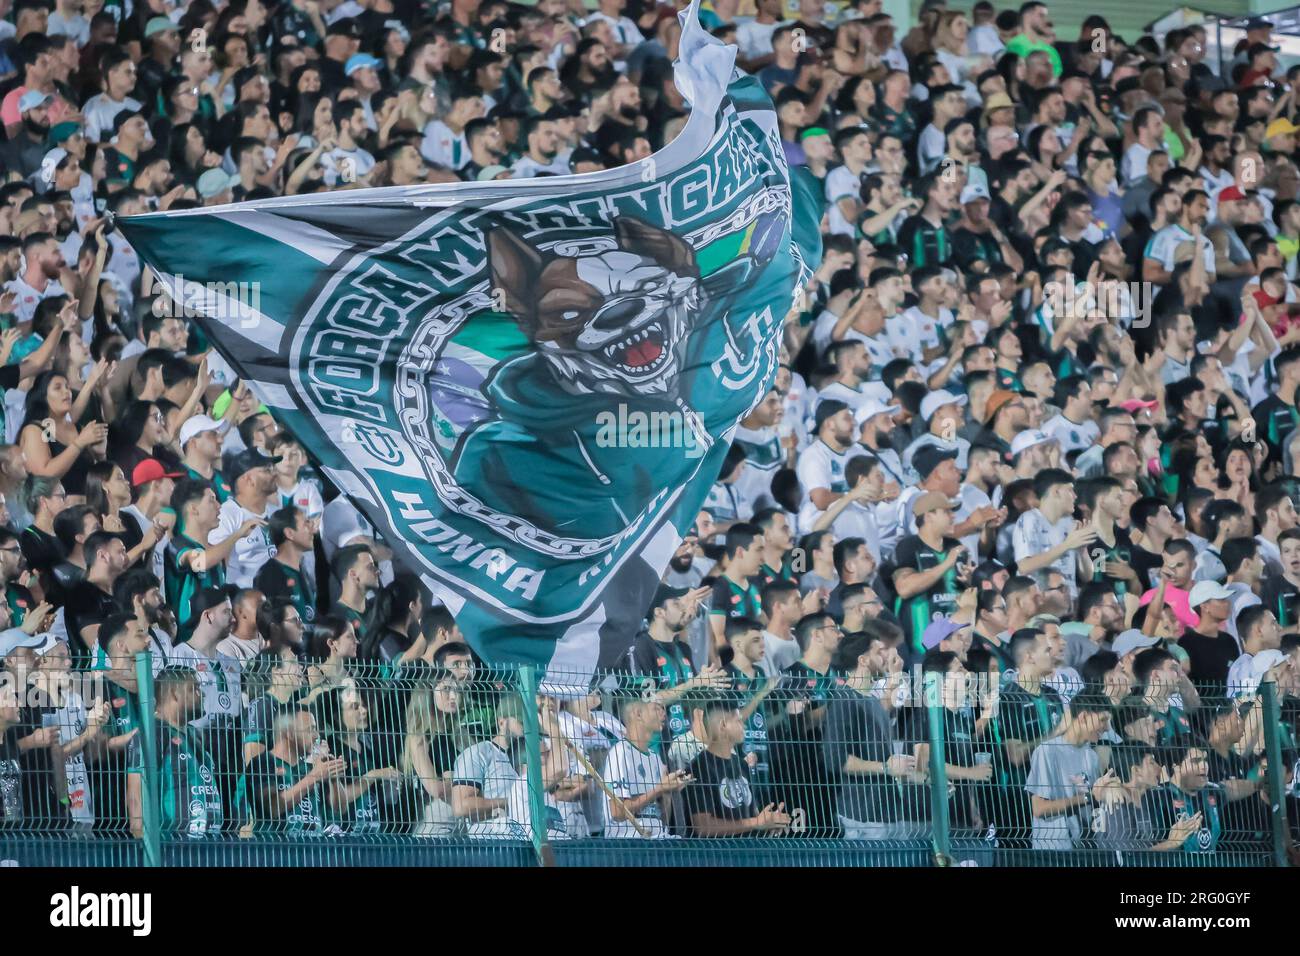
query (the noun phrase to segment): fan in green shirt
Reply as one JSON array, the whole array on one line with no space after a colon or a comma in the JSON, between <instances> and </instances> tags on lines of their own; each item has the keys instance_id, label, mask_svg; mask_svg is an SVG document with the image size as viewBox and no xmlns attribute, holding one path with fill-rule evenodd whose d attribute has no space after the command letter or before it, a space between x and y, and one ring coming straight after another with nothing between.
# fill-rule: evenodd
<instances>
[{"instance_id":1,"label":"fan in green shirt","mask_svg":"<svg viewBox=\"0 0 1300 956\"><path fill-rule=\"evenodd\" d=\"M203 713L203 701L196 672L187 666L165 667L155 678L157 732L155 764L161 789L160 805L163 831L182 834L194 839L218 835L223 825L222 799L213 759L203 746L202 735L188 724ZM141 833L143 825L143 788L146 778L146 749L140 733L136 733L129 746L127 784L128 810L133 832Z\"/></svg>"},{"instance_id":2,"label":"fan in green shirt","mask_svg":"<svg viewBox=\"0 0 1300 956\"><path fill-rule=\"evenodd\" d=\"M769 715L764 702L774 685L759 667L765 651L762 623L751 618L731 618L726 623L726 637L732 652L732 661L725 667L744 725L745 739L741 750L750 771L751 784L764 789L770 781L770 768L768 731Z\"/></svg>"},{"instance_id":3,"label":"fan in green shirt","mask_svg":"<svg viewBox=\"0 0 1300 956\"><path fill-rule=\"evenodd\" d=\"M278 832L305 835L325 833L329 820L330 807L338 780L347 770L347 760L331 754L319 737L315 717L307 710L289 710L276 717L272 748L249 761L239 780L235 801L242 836L259 832Z\"/></svg>"},{"instance_id":4,"label":"fan in green shirt","mask_svg":"<svg viewBox=\"0 0 1300 956\"><path fill-rule=\"evenodd\" d=\"M371 630L379 626L373 619L373 606L367 604L367 593L379 589L379 569L371 548L365 544L356 544L337 549L331 563L331 572L340 583L340 596L333 609L334 613L354 624L358 643L367 648Z\"/></svg>"},{"instance_id":5,"label":"fan in green shirt","mask_svg":"<svg viewBox=\"0 0 1300 956\"><path fill-rule=\"evenodd\" d=\"M1048 7L1044 4L1038 3L1022 10L1021 19L1022 32L1006 43L1006 51L1014 53L1023 60L1028 58L1031 53L1043 51L1051 62L1054 79L1062 75L1063 66L1061 58L1054 45L1045 38L1054 36L1048 12Z\"/></svg>"},{"instance_id":6,"label":"fan in green shirt","mask_svg":"<svg viewBox=\"0 0 1300 956\"><path fill-rule=\"evenodd\" d=\"M178 515L176 528L164 552L164 591L168 605L176 615L178 622L178 643L187 641L192 630L189 608L193 596L205 588L222 587L225 583L225 563L238 541L265 524L262 518L250 518L233 534L217 545L208 545L209 534L217 527L220 506L213 488L205 481L183 478L177 482L172 495L172 506Z\"/></svg>"},{"instance_id":7,"label":"fan in green shirt","mask_svg":"<svg viewBox=\"0 0 1300 956\"><path fill-rule=\"evenodd\" d=\"M312 575L305 573L302 567L303 555L311 552L313 536L311 524L304 511L293 505L288 505L272 513L267 529L270 541L275 550L275 557L260 568L254 578L254 586L270 600L281 599L292 602L304 624L314 624L316 609L316 591Z\"/></svg>"}]
</instances>

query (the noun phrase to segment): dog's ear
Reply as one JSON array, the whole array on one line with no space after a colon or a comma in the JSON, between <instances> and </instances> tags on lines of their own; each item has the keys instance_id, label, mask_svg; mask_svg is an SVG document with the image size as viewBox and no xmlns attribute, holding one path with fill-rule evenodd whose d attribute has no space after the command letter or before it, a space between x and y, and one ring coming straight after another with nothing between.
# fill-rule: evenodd
<instances>
[{"instance_id":1,"label":"dog's ear","mask_svg":"<svg viewBox=\"0 0 1300 956\"><path fill-rule=\"evenodd\" d=\"M508 229L498 228L488 234L489 259L493 285L504 293L506 309L519 320L532 321L542 266L542 257L538 251Z\"/></svg>"},{"instance_id":2,"label":"dog's ear","mask_svg":"<svg viewBox=\"0 0 1300 956\"><path fill-rule=\"evenodd\" d=\"M619 217L614 224L620 247L649 257L663 267L679 276L698 278L699 272L694 249L684 240L668 231L631 217Z\"/></svg>"}]
</instances>

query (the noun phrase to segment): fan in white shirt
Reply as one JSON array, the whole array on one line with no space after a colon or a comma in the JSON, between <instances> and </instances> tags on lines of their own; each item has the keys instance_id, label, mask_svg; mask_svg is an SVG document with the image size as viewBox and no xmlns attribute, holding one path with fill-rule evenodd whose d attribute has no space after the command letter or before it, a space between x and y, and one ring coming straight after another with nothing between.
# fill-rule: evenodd
<instances>
[{"instance_id":1,"label":"fan in white shirt","mask_svg":"<svg viewBox=\"0 0 1300 956\"><path fill-rule=\"evenodd\" d=\"M274 466L280 459L266 457L255 449L247 449L236 456L226 474L234 493L220 508L217 527L209 533L207 543L215 546L240 533L246 523L256 520L266 521L278 507ZM227 560L226 581L241 588L251 588L258 570L275 555L275 550L264 525L254 529L236 542Z\"/></svg>"}]
</instances>

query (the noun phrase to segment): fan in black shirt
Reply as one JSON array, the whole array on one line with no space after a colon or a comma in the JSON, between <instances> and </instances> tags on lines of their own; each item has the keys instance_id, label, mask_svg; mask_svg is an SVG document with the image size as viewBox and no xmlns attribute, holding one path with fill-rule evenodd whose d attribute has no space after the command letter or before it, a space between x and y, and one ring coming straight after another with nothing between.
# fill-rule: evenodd
<instances>
[{"instance_id":1,"label":"fan in black shirt","mask_svg":"<svg viewBox=\"0 0 1300 956\"><path fill-rule=\"evenodd\" d=\"M1236 638L1222 629L1231 616L1231 592L1215 581L1200 581L1192 589L1189 596L1189 607L1200 617L1195 629L1187 630L1179 640L1179 646L1188 654L1191 664L1189 678L1204 694L1207 690L1211 695L1225 693L1229 668L1241 653Z\"/></svg>"},{"instance_id":2,"label":"fan in black shirt","mask_svg":"<svg viewBox=\"0 0 1300 956\"><path fill-rule=\"evenodd\" d=\"M737 836L782 831L790 824L791 818L784 810L784 804L770 804L759 811L754 802L748 767L736 748L744 741L744 724L733 705L719 702L711 705L705 715L707 746L690 764L688 770L693 779L684 793L690 828L694 836L711 837Z\"/></svg>"}]
</instances>

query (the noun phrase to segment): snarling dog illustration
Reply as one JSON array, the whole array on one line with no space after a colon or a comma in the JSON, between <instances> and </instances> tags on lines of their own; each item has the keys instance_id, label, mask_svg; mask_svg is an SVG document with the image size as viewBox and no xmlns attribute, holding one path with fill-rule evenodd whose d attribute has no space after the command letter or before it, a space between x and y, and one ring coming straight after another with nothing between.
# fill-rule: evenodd
<instances>
[{"instance_id":1,"label":"snarling dog illustration","mask_svg":"<svg viewBox=\"0 0 1300 956\"><path fill-rule=\"evenodd\" d=\"M618 249L581 257L555 257L546 262L540 252L509 231L500 228L489 235L489 254L494 285L504 292L507 308L552 367L557 384L574 395L598 391L630 396L653 394L668 396L675 386L689 326L702 303L703 291L693 248L676 235L632 218L619 218L615 224Z\"/></svg>"},{"instance_id":2,"label":"snarling dog illustration","mask_svg":"<svg viewBox=\"0 0 1300 956\"><path fill-rule=\"evenodd\" d=\"M487 233L491 281L503 293L505 307L535 349L498 367L484 388L496 417L463 434L453 460L457 481L494 511L514 515L555 534L610 535L622 530L661 486L652 476L674 450L599 446L592 438L598 414L619 409L689 416L688 384L693 367L689 352L692 331L718 316L755 264L745 255L703 278L692 245L673 233L629 216L615 220L616 249L570 257L534 247L506 226Z\"/></svg>"}]
</instances>

